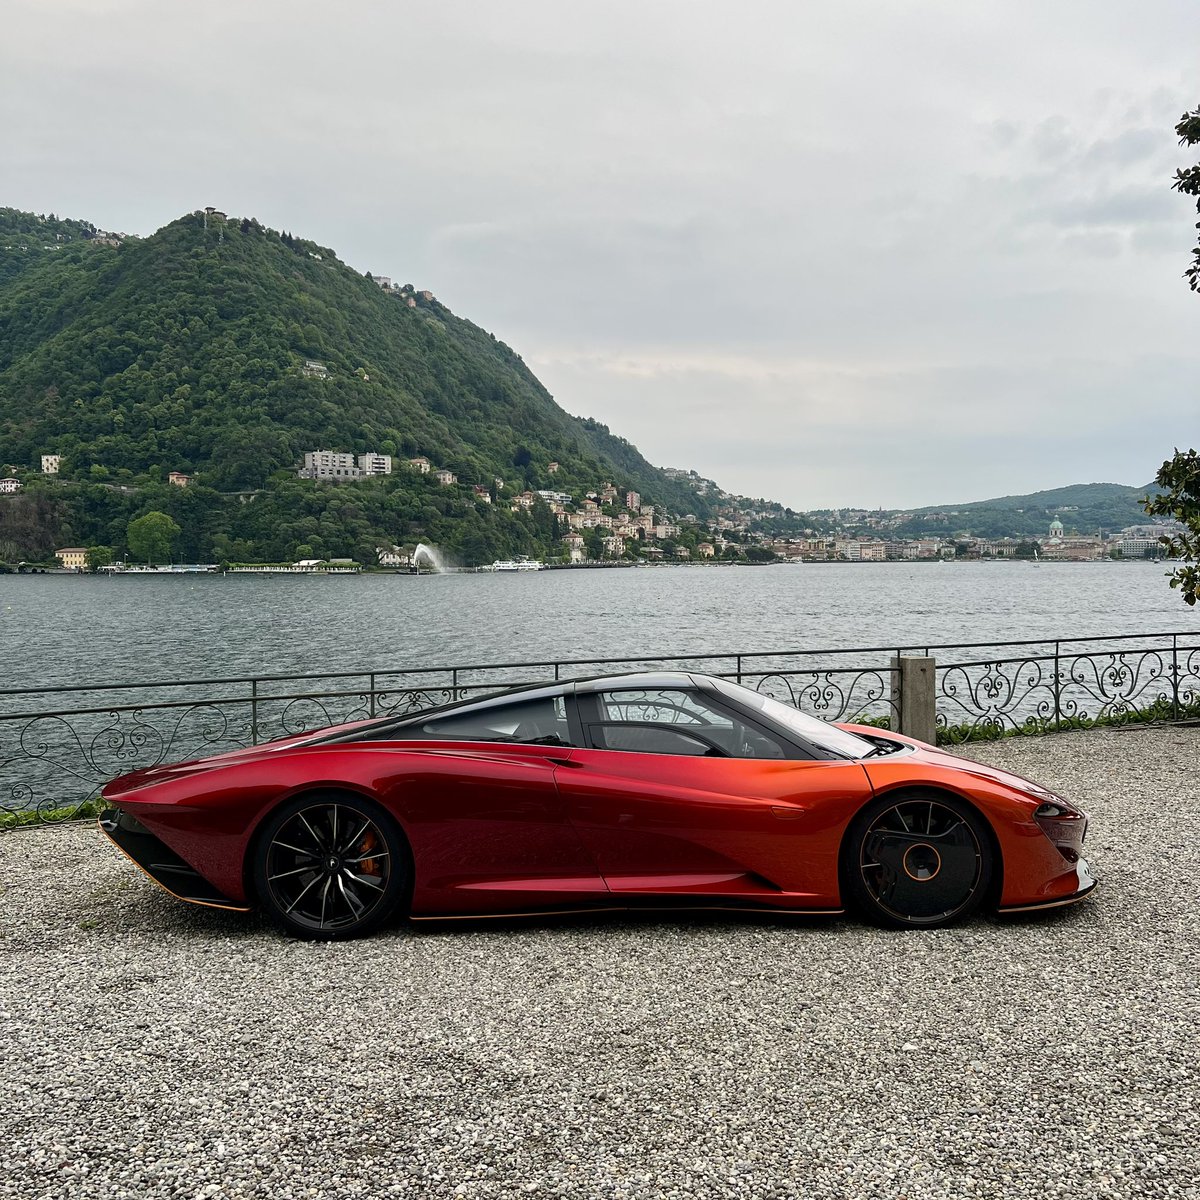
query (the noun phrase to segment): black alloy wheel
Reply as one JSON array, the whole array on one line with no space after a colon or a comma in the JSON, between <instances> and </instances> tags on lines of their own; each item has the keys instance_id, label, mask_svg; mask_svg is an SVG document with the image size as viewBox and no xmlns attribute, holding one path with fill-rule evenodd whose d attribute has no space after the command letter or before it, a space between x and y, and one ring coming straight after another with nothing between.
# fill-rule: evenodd
<instances>
[{"instance_id":1,"label":"black alloy wheel","mask_svg":"<svg viewBox=\"0 0 1200 1200\"><path fill-rule=\"evenodd\" d=\"M360 936L374 930L392 915L408 892L410 871L407 845L396 823L381 809L363 798L345 794L322 793L303 796L281 807L267 821L258 840L253 869L257 896L267 914L289 933L308 940L334 940Z\"/></svg>"},{"instance_id":2,"label":"black alloy wheel","mask_svg":"<svg viewBox=\"0 0 1200 1200\"><path fill-rule=\"evenodd\" d=\"M873 922L892 928L928 928L944 926L973 913L987 894L993 871L993 854L987 828L977 813L961 800L942 794L910 795L882 799L869 806L852 824L844 849L843 878L852 904Z\"/></svg>"}]
</instances>

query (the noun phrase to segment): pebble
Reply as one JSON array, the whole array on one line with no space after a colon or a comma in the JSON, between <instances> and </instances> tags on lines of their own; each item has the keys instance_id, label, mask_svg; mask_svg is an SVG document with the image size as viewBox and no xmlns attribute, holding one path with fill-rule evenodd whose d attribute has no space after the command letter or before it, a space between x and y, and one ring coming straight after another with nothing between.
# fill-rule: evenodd
<instances>
[{"instance_id":1,"label":"pebble","mask_svg":"<svg viewBox=\"0 0 1200 1200\"><path fill-rule=\"evenodd\" d=\"M1093 813L1087 851L1102 888L1085 905L1032 918L979 917L955 929L914 933L883 932L848 918L826 921L710 914L667 918L624 915L432 929L401 926L356 943L320 945L290 941L256 918L186 907L159 892L86 825L0 834L0 1197L4 1200L299 1200L310 1197L596 1197L605 1200L1006 1197L1200 1197L1195 1115L1200 1109L1200 940L1195 881L1200 877L1200 728L1089 731L968 746L964 754L1020 772L1083 804Z\"/></svg>"}]
</instances>

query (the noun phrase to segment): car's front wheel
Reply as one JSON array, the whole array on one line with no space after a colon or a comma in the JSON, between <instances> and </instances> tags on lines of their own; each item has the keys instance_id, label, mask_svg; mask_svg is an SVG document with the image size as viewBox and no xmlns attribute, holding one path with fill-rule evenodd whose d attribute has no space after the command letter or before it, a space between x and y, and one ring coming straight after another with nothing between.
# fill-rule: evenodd
<instances>
[{"instance_id":1,"label":"car's front wheel","mask_svg":"<svg viewBox=\"0 0 1200 1200\"><path fill-rule=\"evenodd\" d=\"M330 940L356 937L375 930L394 914L409 890L409 863L407 846L396 822L378 806L360 797L347 794L317 793L302 796L280 807L267 820L256 843L253 872L256 894L266 913L287 932L305 939Z\"/></svg>"},{"instance_id":2,"label":"car's front wheel","mask_svg":"<svg viewBox=\"0 0 1200 1200\"><path fill-rule=\"evenodd\" d=\"M994 867L990 837L982 818L964 802L945 794L909 794L893 798L883 797L867 807L851 825L844 848L843 879L851 905L874 922L892 928L939 927L966 917L979 906L988 890Z\"/></svg>"}]
</instances>

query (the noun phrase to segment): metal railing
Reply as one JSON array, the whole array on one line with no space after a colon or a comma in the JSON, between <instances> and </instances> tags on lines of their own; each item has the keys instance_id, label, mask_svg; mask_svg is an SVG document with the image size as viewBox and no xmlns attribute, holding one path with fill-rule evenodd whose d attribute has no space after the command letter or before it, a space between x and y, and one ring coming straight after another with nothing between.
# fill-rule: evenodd
<instances>
[{"instance_id":1,"label":"metal railing","mask_svg":"<svg viewBox=\"0 0 1200 1200\"><path fill-rule=\"evenodd\" d=\"M1061 639L1045 642L1021 642L927 647L938 661L936 698L938 741L957 743L1018 733L1032 734L1105 725L1122 725L1150 720L1175 721L1200 717L1200 632ZM977 653L983 649L1008 651L983 658Z\"/></svg>"},{"instance_id":2,"label":"metal railing","mask_svg":"<svg viewBox=\"0 0 1200 1200\"><path fill-rule=\"evenodd\" d=\"M938 659L936 699L939 739L950 742L1146 718L1179 719L1200 709L1200 634L1163 634L1053 641L740 652L635 658L581 658L492 664L12 689L0 695L0 826L66 820L90 813L105 781L137 768L222 753L346 721L413 712L523 684L645 670L691 670L733 679L827 721L867 721L896 728L899 711L897 655L919 653Z\"/></svg>"}]
</instances>

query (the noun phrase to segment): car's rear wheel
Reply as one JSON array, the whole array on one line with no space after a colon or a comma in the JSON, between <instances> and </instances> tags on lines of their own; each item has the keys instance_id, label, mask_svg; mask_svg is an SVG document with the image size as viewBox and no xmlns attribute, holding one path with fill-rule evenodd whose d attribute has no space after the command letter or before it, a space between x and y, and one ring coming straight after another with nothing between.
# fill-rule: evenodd
<instances>
[{"instance_id":1,"label":"car's rear wheel","mask_svg":"<svg viewBox=\"0 0 1200 1200\"><path fill-rule=\"evenodd\" d=\"M266 822L256 844L253 872L257 896L267 914L289 933L305 939L330 940L357 937L375 930L394 914L409 890L408 848L395 821L378 806L358 796L334 793L315 793L296 798L273 813Z\"/></svg>"},{"instance_id":2,"label":"car's rear wheel","mask_svg":"<svg viewBox=\"0 0 1200 1200\"><path fill-rule=\"evenodd\" d=\"M843 877L852 906L875 923L894 928L929 928L947 925L972 913L986 896L994 869L990 835L981 817L965 803L945 794L909 794L893 798L884 797L865 808L850 828L844 848Z\"/></svg>"}]
</instances>

